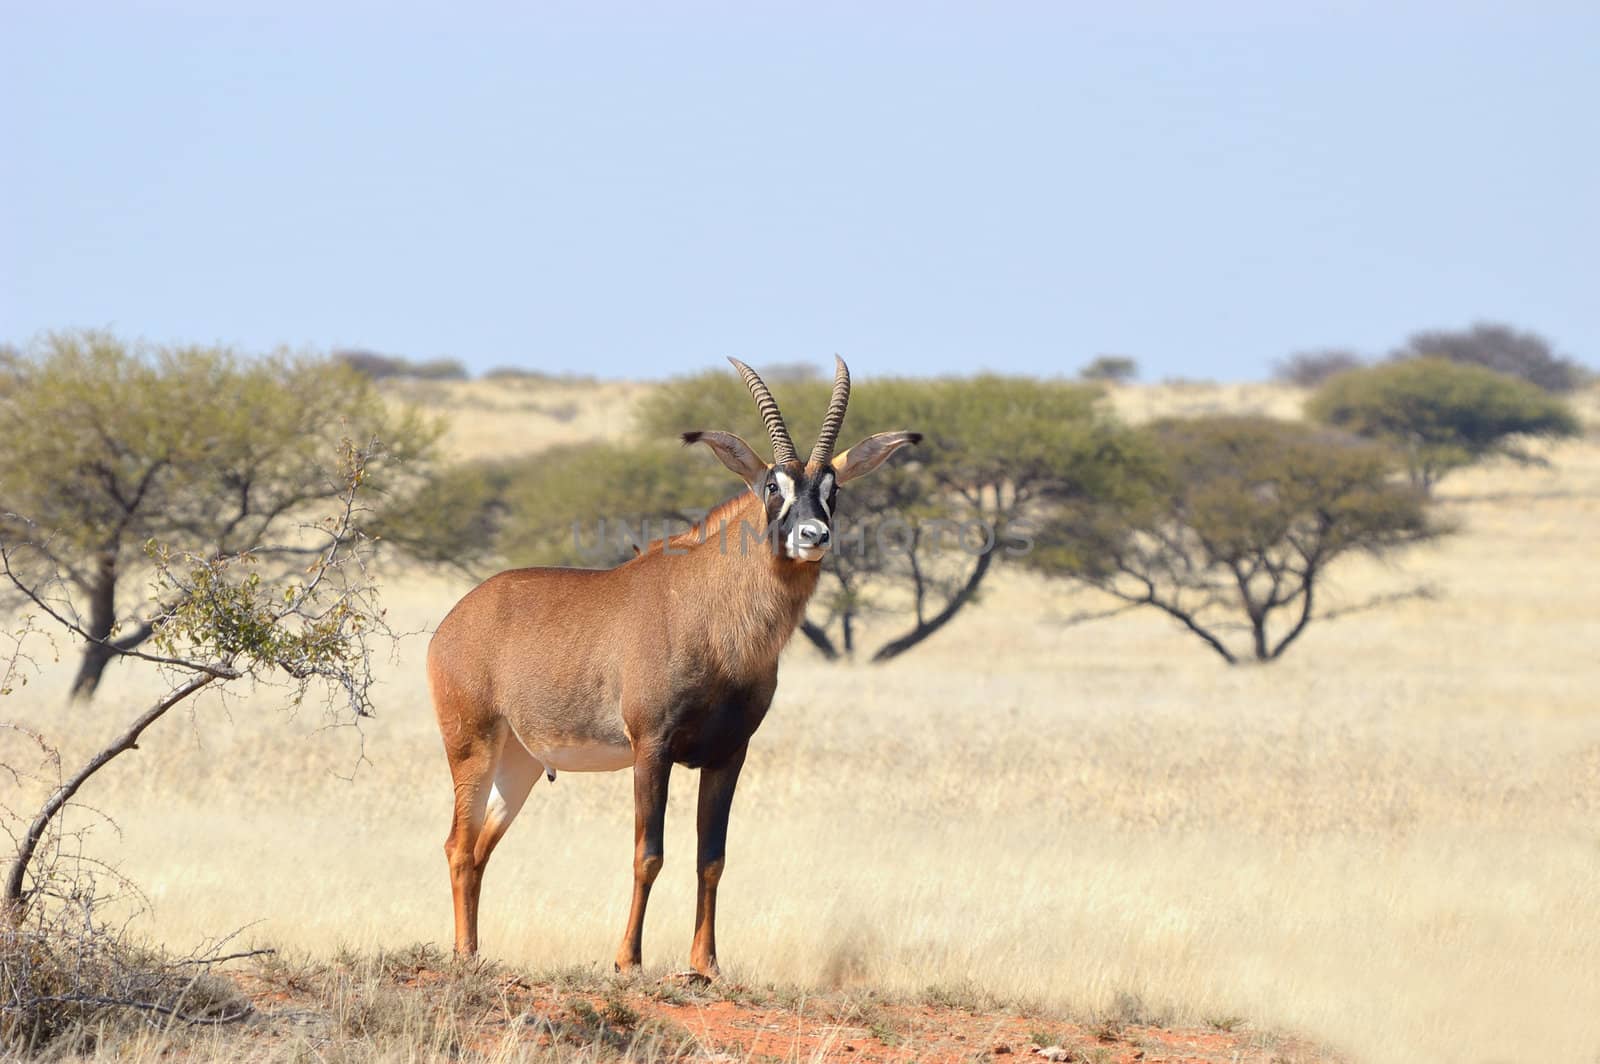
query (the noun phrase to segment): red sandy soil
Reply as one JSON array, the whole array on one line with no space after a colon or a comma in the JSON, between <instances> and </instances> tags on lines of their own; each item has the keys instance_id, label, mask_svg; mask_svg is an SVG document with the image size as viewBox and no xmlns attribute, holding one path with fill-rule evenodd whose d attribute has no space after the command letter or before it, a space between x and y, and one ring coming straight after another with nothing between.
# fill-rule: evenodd
<instances>
[{"instance_id":1,"label":"red sandy soil","mask_svg":"<svg viewBox=\"0 0 1600 1064\"><path fill-rule=\"evenodd\" d=\"M620 1050L634 1032L653 1029L665 1033L663 1057L708 1064L743 1064L750 1061L926 1062L930 1064L965 1064L982 1059L1010 1064L1040 1064L1045 1060L1121 1064L1140 1062L1183 1064L1322 1064L1338 1059L1308 1041L1248 1029L1174 1028L1117 1023L1077 1024L1043 1017L939 1005L896 1003L840 992L782 1005L728 988L711 989L679 979L568 989L508 974L494 979L495 1002L474 1024L467 1049L488 1053L505 1049L508 1040L535 1046L566 1045L575 1049L606 1037L596 1033L597 1017L611 1017L611 1047ZM238 979L268 1028L277 1017L306 1017L306 995L270 988L246 976ZM423 968L393 975L396 987L425 996L452 978L450 973ZM619 1003L632 1016L617 1017Z\"/></svg>"},{"instance_id":2,"label":"red sandy soil","mask_svg":"<svg viewBox=\"0 0 1600 1064\"><path fill-rule=\"evenodd\" d=\"M716 1002L678 1006L658 1004L659 1014L673 1019L697 1036L700 1042L740 1061L768 1056L786 1060L844 1059L867 1062L964 1062L979 1058L1018 1058L1018 1064L1043 1060L1032 1033L1049 1034L1044 1040L1067 1055L1053 1054L1053 1059L1125 1064L1137 1061L1207 1064L1211 1062L1269 1062L1285 1060L1283 1043L1253 1047L1250 1034L1209 1029L1168 1029L1130 1026L1094 1031L1083 1026L1023 1019L1016 1016L925 1006L881 1006L873 1028L805 1016L788 1010Z\"/></svg>"}]
</instances>

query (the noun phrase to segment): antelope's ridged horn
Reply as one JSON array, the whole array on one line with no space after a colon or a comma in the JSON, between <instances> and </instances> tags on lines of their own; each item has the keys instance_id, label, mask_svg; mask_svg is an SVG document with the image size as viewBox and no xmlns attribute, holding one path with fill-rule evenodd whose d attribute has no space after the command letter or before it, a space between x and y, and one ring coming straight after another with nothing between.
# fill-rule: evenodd
<instances>
[{"instance_id":1,"label":"antelope's ridged horn","mask_svg":"<svg viewBox=\"0 0 1600 1064\"><path fill-rule=\"evenodd\" d=\"M844 420L849 399L851 386L848 368L844 361L836 354L836 374L830 402L820 431L807 464L816 467L824 466L831 460L838 436Z\"/></svg>"},{"instance_id":2,"label":"antelope's ridged horn","mask_svg":"<svg viewBox=\"0 0 1600 1064\"><path fill-rule=\"evenodd\" d=\"M729 361L737 369L756 402L768 432L773 447L774 463L779 465L797 460L796 452L774 398L758 374L746 364L730 356Z\"/></svg>"}]
</instances>

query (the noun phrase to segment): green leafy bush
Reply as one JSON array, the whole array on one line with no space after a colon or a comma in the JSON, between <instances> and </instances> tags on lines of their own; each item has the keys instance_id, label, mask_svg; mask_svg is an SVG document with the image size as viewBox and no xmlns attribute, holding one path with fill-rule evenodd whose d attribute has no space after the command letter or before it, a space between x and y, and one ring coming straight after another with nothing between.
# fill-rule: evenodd
<instances>
[{"instance_id":1,"label":"green leafy bush","mask_svg":"<svg viewBox=\"0 0 1600 1064\"><path fill-rule=\"evenodd\" d=\"M1412 482L1427 492L1448 472L1496 455L1524 462L1535 460L1521 445L1529 439L1568 437L1579 433L1579 422L1565 403L1534 385L1479 366L1435 358L1421 358L1388 363L1342 374L1331 379L1307 402L1306 414L1315 421L1391 445L1404 456Z\"/></svg>"}]
</instances>

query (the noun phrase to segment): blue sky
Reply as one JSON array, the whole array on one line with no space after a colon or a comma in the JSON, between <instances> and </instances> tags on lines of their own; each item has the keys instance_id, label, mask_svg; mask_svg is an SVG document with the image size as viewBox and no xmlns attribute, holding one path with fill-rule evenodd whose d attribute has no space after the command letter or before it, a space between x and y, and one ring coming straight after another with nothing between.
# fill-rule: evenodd
<instances>
[{"instance_id":1,"label":"blue sky","mask_svg":"<svg viewBox=\"0 0 1600 1064\"><path fill-rule=\"evenodd\" d=\"M859 373L1070 372L1100 353L1133 355L1148 377L1257 378L1289 351L1336 344L1381 354L1414 330L1492 318L1539 331L1591 366L1600 363L1600 6L1317 3L635 5L41 4L0 0L0 339L23 343L42 330L92 324L155 341L222 341L247 349L359 347L416 357L625 376L654 376L720 365L732 353L758 364L846 356Z\"/></svg>"}]
</instances>

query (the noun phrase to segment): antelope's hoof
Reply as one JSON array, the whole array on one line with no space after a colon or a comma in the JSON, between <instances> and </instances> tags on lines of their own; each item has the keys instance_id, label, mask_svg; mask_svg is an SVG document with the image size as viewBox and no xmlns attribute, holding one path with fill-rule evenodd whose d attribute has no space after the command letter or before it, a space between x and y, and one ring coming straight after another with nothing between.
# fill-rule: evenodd
<instances>
[{"instance_id":1,"label":"antelope's hoof","mask_svg":"<svg viewBox=\"0 0 1600 1064\"><path fill-rule=\"evenodd\" d=\"M665 977L663 981L691 987L702 987L710 985L717 977L717 972L708 973L695 970L688 970L671 974Z\"/></svg>"}]
</instances>

